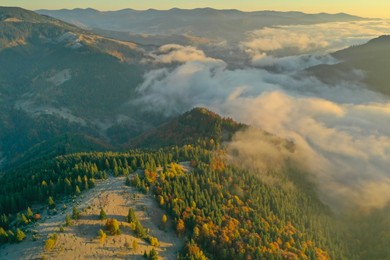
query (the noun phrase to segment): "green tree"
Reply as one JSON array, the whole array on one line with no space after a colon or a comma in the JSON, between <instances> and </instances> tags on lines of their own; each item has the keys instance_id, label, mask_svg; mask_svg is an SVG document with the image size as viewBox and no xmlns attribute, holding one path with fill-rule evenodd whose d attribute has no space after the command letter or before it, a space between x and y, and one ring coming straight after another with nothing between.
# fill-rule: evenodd
<instances>
[{"instance_id":1,"label":"green tree","mask_svg":"<svg viewBox=\"0 0 390 260\"><path fill-rule=\"evenodd\" d=\"M71 218L69 214L66 214L65 221L65 226L71 226L72 224Z\"/></svg>"},{"instance_id":2,"label":"green tree","mask_svg":"<svg viewBox=\"0 0 390 260\"><path fill-rule=\"evenodd\" d=\"M16 231L15 237L15 241L17 242L20 242L24 240L26 236L24 232L18 228Z\"/></svg>"},{"instance_id":3,"label":"green tree","mask_svg":"<svg viewBox=\"0 0 390 260\"><path fill-rule=\"evenodd\" d=\"M26 216L22 213L23 214L18 213L17 217L19 224L24 225L28 224L29 222L29 221Z\"/></svg>"},{"instance_id":4,"label":"green tree","mask_svg":"<svg viewBox=\"0 0 390 260\"><path fill-rule=\"evenodd\" d=\"M128 223L135 222L136 220L136 218L135 213L133 208L129 208L128 214L126 219Z\"/></svg>"},{"instance_id":5,"label":"green tree","mask_svg":"<svg viewBox=\"0 0 390 260\"><path fill-rule=\"evenodd\" d=\"M75 207L73 207L72 214L72 218L76 220L80 218L80 214L79 210Z\"/></svg>"},{"instance_id":6,"label":"green tree","mask_svg":"<svg viewBox=\"0 0 390 260\"><path fill-rule=\"evenodd\" d=\"M145 229L144 228L141 223L137 220L135 222L135 231L138 237L142 238L145 237L146 233Z\"/></svg>"},{"instance_id":7,"label":"green tree","mask_svg":"<svg viewBox=\"0 0 390 260\"><path fill-rule=\"evenodd\" d=\"M0 244L2 244L8 242L8 235L6 231L1 227L0 228Z\"/></svg>"},{"instance_id":8,"label":"green tree","mask_svg":"<svg viewBox=\"0 0 390 260\"><path fill-rule=\"evenodd\" d=\"M77 196L81 194L81 193L80 189L78 185L76 185L75 189L75 193Z\"/></svg>"},{"instance_id":9,"label":"green tree","mask_svg":"<svg viewBox=\"0 0 390 260\"><path fill-rule=\"evenodd\" d=\"M148 259L151 260L158 260L158 254L157 252L153 247L149 253Z\"/></svg>"},{"instance_id":10,"label":"green tree","mask_svg":"<svg viewBox=\"0 0 390 260\"><path fill-rule=\"evenodd\" d=\"M107 216L103 208L102 207L99 215L99 219L101 220L103 220L107 219Z\"/></svg>"},{"instance_id":11,"label":"green tree","mask_svg":"<svg viewBox=\"0 0 390 260\"><path fill-rule=\"evenodd\" d=\"M49 209L54 209L55 208L55 204L54 200L52 196L49 196L48 201L48 205Z\"/></svg>"},{"instance_id":12,"label":"green tree","mask_svg":"<svg viewBox=\"0 0 390 260\"><path fill-rule=\"evenodd\" d=\"M29 206L27 209L27 217L29 220L33 220L33 212L30 208Z\"/></svg>"}]
</instances>

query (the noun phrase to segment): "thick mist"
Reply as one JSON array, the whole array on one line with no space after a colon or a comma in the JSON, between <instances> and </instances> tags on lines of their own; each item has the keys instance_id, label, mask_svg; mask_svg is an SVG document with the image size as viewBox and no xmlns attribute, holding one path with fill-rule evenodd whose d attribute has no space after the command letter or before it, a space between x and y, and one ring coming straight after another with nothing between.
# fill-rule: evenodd
<instances>
[{"instance_id":1,"label":"thick mist","mask_svg":"<svg viewBox=\"0 0 390 260\"><path fill-rule=\"evenodd\" d=\"M369 90L359 83L364 77L364 72L357 70L346 78L333 85L328 85L307 73L304 69L321 64L333 64L342 62L325 53L352 45L363 43L372 38L390 31L389 23L385 21L368 21L364 22L338 23L268 28L248 33L238 46L243 55L247 55L249 63L238 69L232 69L226 61L205 56L203 51L190 46L168 45L150 54L156 64L167 65L144 74L144 83L138 87L140 98L136 101L147 110L161 112L167 116L176 115L197 106L203 106L223 115L284 138L297 145L295 150L289 150L283 145L272 146L260 132L249 130L237 134L228 146L229 151L237 151L243 156L243 160L261 172L280 165L280 161L290 158L299 162L310 174L312 180L316 183L321 199L335 210L346 210L352 208L371 209L385 207L390 201L390 99L378 93Z\"/></svg>"}]
</instances>

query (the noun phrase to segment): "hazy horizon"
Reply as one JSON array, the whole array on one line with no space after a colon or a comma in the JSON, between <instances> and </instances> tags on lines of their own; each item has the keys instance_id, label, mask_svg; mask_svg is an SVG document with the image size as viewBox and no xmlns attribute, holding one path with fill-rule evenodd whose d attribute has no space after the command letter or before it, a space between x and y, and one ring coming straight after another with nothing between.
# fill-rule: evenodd
<instances>
[{"instance_id":1,"label":"hazy horizon","mask_svg":"<svg viewBox=\"0 0 390 260\"><path fill-rule=\"evenodd\" d=\"M388 11L390 8L390 2L373 3L363 0L355 1L353 5L346 1L329 1L321 0L314 3L304 0L296 0L286 3L283 1L264 1L260 3L253 0L244 0L239 3L232 1L225 1L222 3L211 3L205 0L193 2L187 1L166 1L162 2L155 0L146 2L126 1L117 1L114 3L103 0L88 0L81 3L73 0L64 2L54 2L46 0L40 0L32 2L28 2L20 0L5 0L0 2L0 6L16 6L32 10L46 9L50 10L84 8L91 8L102 11L114 11L128 8L138 10L156 9L159 10L168 10L174 8L185 9L206 8L210 8L222 10L227 9L236 9L242 11L261 11L265 10L274 11L294 11L308 13L343 13L370 18L389 18Z\"/></svg>"}]
</instances>

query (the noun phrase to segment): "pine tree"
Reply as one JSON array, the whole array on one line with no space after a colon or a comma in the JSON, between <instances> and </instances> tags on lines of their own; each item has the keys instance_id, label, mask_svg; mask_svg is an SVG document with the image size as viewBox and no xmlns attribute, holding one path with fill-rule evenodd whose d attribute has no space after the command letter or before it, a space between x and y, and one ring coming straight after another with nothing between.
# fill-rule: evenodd
<instances>
[{"instance_id":1,"label":"pine tree","mask_svg":"<svg viewBox=\"0 0 390 260\"><path fill-rule=\"evenodd\" d=\"M73 207L72 214L72 218L76 220L80 218L80 214L78 209L75 207Z\"/></svg>"},{"instance_id":2,"label":"pine tree","mask_svg":"<svg viewBox=\"0 0 390 260\"><path fill-rule=\"evenodd\" d=\"M30 208L29 206L27 209L27 218L31 220L33 219L33 213L31 209Z\"/></svg>"},{"instance_id":3,"label":"pine tree","mask_svg":"<svg viewBox=\"0 0 390 260\"><path fill-rule=\"evenodd\" d=\"M8 235L6 231L1 227L0 228L0 245L4 243L8 242Z\"/></svg>"},{"instance_id":4,"label":"pine tree","mask_svg":"<svg viewBox=\"0 0 390 260\"><path fill-rule=\"evenodd\" d=\"M69 214L66 214L65 222L65 226L71 226L72 224L71 218Z\"/></svg>"},{"instance_id":5,"label":"pine tree","mask_svg":"<svg viewBox=\"0 0 390 260\"><path fill-rule=\"evenodd\" d=\"M15 237L15 241L17 242L20 242L24 240L26 236L24 232L18 228L16 231Z\"/></svg>"},{"instance_id":6,"label":"pine tree","mask_svg":"<svg viewBox=\"0 0 390 260\"><path fill-rule=\"evenodd\" d=\"M151 260L158 260L158 254L157 252L153 247L149 253L148 259Z\"/></svg>"},{"instance_id":7,"label":"pine tree","mask_svg":"<svg viewBox=\"0 0 390 260\"><path fill-rule=\"evenodd\" d=\"M75 193L77 196L81 194L81 193L80 189L78 185L76 185L75 189Z\"/></svg>"},{"instance_id":8,"label":"pine tree","mask_svg":"<svg viewBox=\"0 0 390 260\"><path fill-rule=\"evenodd\" d=\"M48 201L48 205L49 209L54 209L55 208L55 204L54 200L52 196L49 196Z\"/></svg>"},{"instance_id":9,"label":"pine tree","mask_svg":"<svg viewBox=\"0 0 390 260\"><path fill-rule=\"evenodd\" d=\"M103 220L107 219L107 216L103 208L102 207L99 215L99 219L101 220Z\"/></svg>"},{"instance_id":10,"label":"pine tree","mask_svg":"<svg viewBox=\"0 0 390 260\"><path fill-rule=\"evenodd\" d=\"M126 219L128 223L135 222L136 220L136 218L135 213L133 208L129 208L128 214Z\"/></svg>"}]
</instances>

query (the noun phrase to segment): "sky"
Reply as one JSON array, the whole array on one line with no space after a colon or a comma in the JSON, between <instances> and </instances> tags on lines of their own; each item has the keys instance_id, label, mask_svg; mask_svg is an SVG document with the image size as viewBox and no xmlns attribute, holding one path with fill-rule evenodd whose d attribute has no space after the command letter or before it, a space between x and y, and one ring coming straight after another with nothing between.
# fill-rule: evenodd
<instances>
[{"instance_id":1,"label":"sky","mask_svg":"<svg viewBox=\"0 0 390 260\"><path fill-rule=\"evenodd\" d=\"M78 8L92 8L100 10L117 10L127 8L142 10L152 8L157 9L184 8L189 9L193 8L210 7L218 9L237 9L246 11L263 10L292 11L300 11L308 13L317 13L321 12L334 13L344 12L365 17L380 18L390 18L390 0L384 0L313 0L239 0L168 0L150 0L146 1L132 0L117 0L113 1L103 0L66 0L62 1L44 0L0 0L0 6L17 6L32 10L43 9L60 9L65 8L69 9Z\"/></svg>"}]
</instances>

